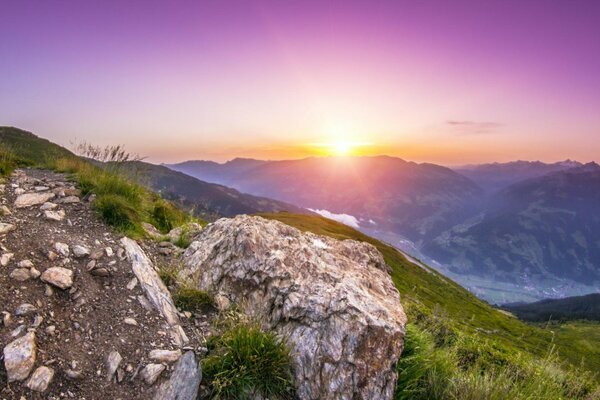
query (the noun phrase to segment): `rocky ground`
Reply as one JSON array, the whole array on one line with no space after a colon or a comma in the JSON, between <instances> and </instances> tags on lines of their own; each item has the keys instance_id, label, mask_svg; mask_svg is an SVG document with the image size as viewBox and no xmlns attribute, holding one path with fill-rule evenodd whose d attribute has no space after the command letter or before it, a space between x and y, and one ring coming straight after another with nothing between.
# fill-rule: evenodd
<instances>
[{"instance_id":1,"label":"rocky ground","mask_svg":"<svg viewBox=\"0 0 600 400\"><path fill-rule=\"evenodd\" d=\"M157 278L152 266L177 262L178 249L149 240L139 244L150 262L141 265L135 242L121 242L121 236L105 225L91 208L92 198L82 198L75 184L64 175L38 170L20 170L0 186L0 309L2 316L0 327L0 346L3 350L0 372L0 399L109 399L196 398L191 395L176 397L173 391L191 389L177 387L177 382L168 380L172 375L197 387L200 378L197 369L197 354L202 353L205 335L210 334L210 316L183 314L176 311L163 285L151 280ZM157 298L164 303L157 306Z\"/></svg>"}]
</instances>

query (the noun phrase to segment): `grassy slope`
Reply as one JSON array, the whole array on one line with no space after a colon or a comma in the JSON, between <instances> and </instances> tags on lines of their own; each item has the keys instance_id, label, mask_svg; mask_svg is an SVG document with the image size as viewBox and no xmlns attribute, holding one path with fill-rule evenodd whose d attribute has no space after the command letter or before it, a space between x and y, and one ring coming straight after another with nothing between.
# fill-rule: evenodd
<instances>
[{"instance_id":1,"label":"grassy slope","mask_svg":"<svg viewBox=\"0 0 600 400\"><path fill-rule=\"evenodd\" d=\"M585 339L578 338L578 333L596 329L600 330L600 325L588 324L585 330L581 327L565 328L563 332L554 336L550 328L545 329L523 323L511 315L496 309L482 301L454 282L432 270L427 271L406 260L404 256L394 248L340 223L318 216L299 215L287 213L260 214L264 217L278 220L299 229L339 239L352 239L371 243L381 251L386 261L393 269L392 278L401 295L402 301L409 315L420 313L444 312L460 331L470 334L482 340L494 343L509 351L518 350L542 357L546 355L552 343L555 343L560 357L579 367L582 361L582 355L586 355L585 366L593 371L597 371L600 364L600 352L590 352L588 347L594 343L597 349L600 344L600 333Z\"/></svg>"}]
</instances>

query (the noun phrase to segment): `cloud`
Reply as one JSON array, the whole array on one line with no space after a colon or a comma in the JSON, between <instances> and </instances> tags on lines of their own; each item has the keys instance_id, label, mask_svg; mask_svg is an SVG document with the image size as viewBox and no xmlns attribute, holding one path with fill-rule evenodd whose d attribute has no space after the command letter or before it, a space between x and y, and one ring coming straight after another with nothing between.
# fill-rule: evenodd
<instances>
[{"instance_id":1,"label":"cloud","mask_svg":"<svg viewBox=\"0 0 600 400\"><path fill-rule=\"evenodd\" d=\"M354 228L359 229L359 222L357 218L351 215L347 214L339 214L333 213L327 210L321 209L309 209L309 210L318 214L322 216L336 221Z\"/></svg>"},{"instance_id":2,"label":"cloud","mask_svg":"<svg viewBox=\"0 0 600 400\"><path fill-rule=\"evenodd\" d=\"M466 120L448 120L446 123L458 134L465 135L469 135L488 134L497 132L499 128L503 127L504 124L496 122L481 122Z\"/></svg>"}]
</instances>

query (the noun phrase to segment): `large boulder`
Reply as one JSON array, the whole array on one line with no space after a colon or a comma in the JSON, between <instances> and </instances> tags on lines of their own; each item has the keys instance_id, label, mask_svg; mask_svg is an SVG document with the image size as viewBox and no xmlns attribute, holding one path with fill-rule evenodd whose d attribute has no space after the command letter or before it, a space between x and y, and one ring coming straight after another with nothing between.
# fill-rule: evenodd
<instances>
[{"instance_id":1,"label":"large boulder","mask_svg":"<svg viewBox=\"0 0 600 400\"><path fill-rule=\"evenodd\" d=\"M292 350L297 396L302 399L392 399L397 376L395 367L403 347L406 317L382 256L372 245L350 240L340 241L300 231L276 221L270 221L259 217L239 216L232 219L221 219L202 231L184 253L184 267L179 278L188 279L200 289L212 292L220 309L234 303L247 313L257 317L286 339Z\"/></svg>"}]
</instances>

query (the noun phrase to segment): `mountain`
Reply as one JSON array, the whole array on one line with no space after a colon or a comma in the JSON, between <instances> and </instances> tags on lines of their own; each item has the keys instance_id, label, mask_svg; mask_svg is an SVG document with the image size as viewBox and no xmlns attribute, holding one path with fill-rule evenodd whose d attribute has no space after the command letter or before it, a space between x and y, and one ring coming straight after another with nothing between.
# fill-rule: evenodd
<instances>
[{"instance_id":1,"label":"mountain","mask_svg":"<svg viewBox=\"0 0 600 400\"><path fill-rule=\"evenodd\" d=\"M356 218L361 226L376 227L405 235L414 241L420 241L425 237L460 219L482 193L481 189L470 180L447 168L433 164L409 162L395 157L377 156L373 157L337 157L309 158L297 160L258 162L254 161L243 163L245 168L237 168L240 162L235 160L224 164L207 164L203 162L192 162L168 166L174 169L187 172L200 179L214 179L244 192L276 199L314 210L324 210L336 214L347 214ZM220 169L222 173L215 179L215 171Z\"/></svg>"},{"instance_id":2,"label":"mountain","mask_svg":"<svg viewBox=\"0 0 600 400\"><path fill-rule=\"evenodd\" d=\"M488 192L494 192L509 186L520 181L544 175L549 173L579 166L582 164L576 161L566 160L564 161L550 164L537 161L517 161L505 163L493 163L474 165L470 165L452 168L457 172L471 179L481 187Z\"/></svg>"},{"instance_id":3,"label":"mountain","mask_svg":"<svg viewBox=\"0 0 600 400\"><path fill-rule=\"evenodd\" d=\"M600 166L594 163L584 165L526 180L509 186L488 199L482 211L460 224L453 226L427 243L422 251L459 274L472 274L495 280L518 283L526 290L541 297L557 297L575 293L579 290L594 292L600 281L600 179Z\"/></svg>"},{"instance_id":4,"label":"mountain","mask_svg":"<svg viewBox=\"0 0 600 400\"><path fill-rule=\"evenodd\" d=\"M202 352L203 399L234 384L247 385L257 382L269 390L278 379L264 379L264 369L278 372L290 354L280 351L280 339L254 326L237 326L234 311L248 305L244 302L222 314L189 305L214 301L222 306L253 289L252 305L279 318L282 324L302 325L300 317L308 320L301 330L305 350L312 351L317 344L333 360L353 359L341 367L354 368L366 358L381 360L365 370L394 369L398 379L389 374L384 398L482 398L481 391L501 395L507 389L514 399L530 398L534 387L536 399L593 399L599 383L592 373L600 368L598 324L583 327L566 323L552 330L527 324L481 300L450 279L421 263L408 258L395 248L347 226L319 216L282 212L261 215L318 236L301 234L284 225L245 223L246 217L236 219L240 224L225 220L204 229L200 241L173 241L183 246L189 244L183 259L175 245L140 236L137 244L115 228L114 210L128 203L113 202L109 214L100 213L99 199L130 196L137 189L117 175L90 171L99 179L91 183L86 160L79 160L70 175L48 171L61 163L43 156L52 153L34 136L23 143L39 145L35 160L27 158L14 146L14 155L33 168L4 177L0 198L3 208L1 219L2 264L7 273L1 275L0 295L5 309L0 335L5 367L0 369L0 392L8 399L31 396L31 387L45 389L50 398L67 391L77 398L195 398L199 379L193 352L180 353L184 332L191 347ZM380 348L381 329L387 329L377 307L366 315L356 313L368 304L359 291L329 300L294 295L294 290L331 296L330 285L347 294L344 284L361 285L365 291L389 305L398 299L408 318L398 365ZM344 329L343 355L338 344L311 334L326 311L334 336L337 328L364 319L373 328L366 331L364 346L352 340L350 330ZM198 291L199 286L189 287L201 272L219 286L216 293ZM155 394L182 385L193 385L194 393L186 397ZM154 221L145 202L156 201L156 194L143 193L140 204L145 223ZM239 375L255 372L257 363L261 368L256 380L239 382ZM237 288L218 277L227 268L227 280L250 279ZM309 287L313 279L304 266L324 277L316 287ZM34 201L22 208L18 195ZM390 279L397 293L388 298ZM39 205L50 198L56 208L48 211L49 204ZM179 356L181 360L166 369L162 363L171 363ZM235 260L243 270L238 271L228 261ZM307 381L318 387L319 375ZM345 268L350 259L356 268ZM287 285L291 292L277 292ZM552 342L553 357L547 357ZM52 359L73 361L51 363Z\"/></svg>"},{"instance_id":5,"label":"mountain","mask_svg":"<svg viewBox=\"0 0 600 400\"><path fill-rule=\"evenodd\" d=\"M257 160L245 158L236 158L221 164L216 162L200 160L192 160L170 165L164 165L174 170L179 171L207 182L217 183L227 185L238 175L253 168L266 163L266 161Z\"/></svg>"},{"instance_id":6,"label":"mountain","mask_svg":"<svg viewBox=\"0 0 600 400\"><path fill-rule=\"evenodd\" d=\"M583 296L577 296L560 299L548 299L533 303L519 304L506 304L501 307L516 315L522 320L538 322L544 322L552 320L564 321L581 320L589 320L600 321L600 294L596 293Z\"/></svg>"},{"instance_id":7,"label":"mountain","mask_svg":"<svg viewBox=\"0 0 600 400\"><path fill-rule=\"evenodd\" d=\"M175 171L166 167L140 161L124 163L118 167L128 173L133 179L158 192L164 197L177 202L186 208L194 209L196 213L209 220L224 216L232 216L242 214L250 214L262 212L272 212L287 211L301 213L307 213L308 211L296 206L267 198L245 194L225 186L205 182L180 172Z\"/></svg>"}]
</instances>

